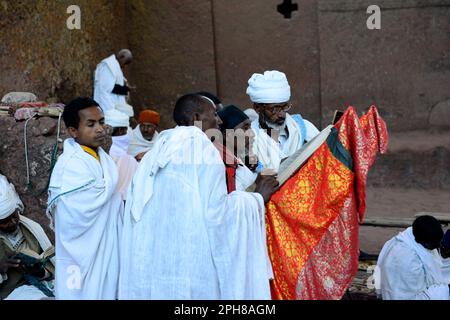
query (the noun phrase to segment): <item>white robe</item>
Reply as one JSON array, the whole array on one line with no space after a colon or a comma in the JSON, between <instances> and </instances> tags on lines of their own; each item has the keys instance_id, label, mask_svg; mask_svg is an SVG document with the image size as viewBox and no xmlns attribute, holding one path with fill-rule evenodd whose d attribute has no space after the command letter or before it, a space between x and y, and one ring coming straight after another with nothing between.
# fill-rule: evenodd
<instances>
[{"instance_id":1,"label":"white robe","mask_svg":"<svg viewBox=\"0 0 450 320\"><path fill-rule=\"evenodd\" d=\"M136 128L131 131L132 132L130 136L130 144L128 149L128 153L132 156L135 157L139 154L143 152L147 152L151 150L152 149L154 144L158 137L158 132L155 132L155 133L151 141L148 140L143 137L141 132L140 130L140 126L139 124Z\"/></svg>"},{"instance_id":2,"label":"white robe","mask_svg":"<svg viewBox=\"0 0 450 320\"><path fill-rule=\"evenodd\" d=\"M119 63L114 54L113 54L99 63L96 68L94 78L94 99L102 108L105 111L114 109L116 104L122 104L126 103L126 96L112 93L113 88L117 84L123 86L126 80L124 76Z\"/></svg>"},{"instance_id":3,"label":"white robe","mask_svg":"<svg viewBox=\"0 0 450 320\"><path fill-rule=\"evenodd\" d=\"M113 142L110 149L109 154L117 165L119 176L117 185L116 189L121 195L123 200L126 200L127 193L128 187L136 171L139 164L133 156L127 154L128 144L126 141L117 140L113 136Z\"/></svg>"},{"instance_id":4,"label":"white robe","mask_svg":"<svg viewBox=\"0 0 450 320\"><path fill-rule=\"evenodd\" d=\"M80 300L86 299L90 300L117 299L117 287L119 267L118 246L118 220L123 210L123 204L120 194L115 191L118 179L118 174L116 166L112 158L99 147L100 162L83 150L80 145L72 139L67 139L64 144L64 153L59 157L52 174L49 189L49 205L47 213L55 219L56 256L55 295L57 299Z\"/></svg>"},{"instance_id":5,"label":"white robe","mask_svg":"<svg viewBox=\"0 0 450 320\"><path fill-rule=\"evenodd\" d=\"M257 178L257 173L253 172L239 159L238 160L238 166L236 170L236 190L242 191L246 191L248 188L254 184Z\"/></svg>"},{"instance_id":6,"label":"white robe","mask_svg":"<svg viewBox=\"0 0 450 320\"><path fill-rule=\"evenodd\" d=\"M281 161L293 154L303 146L304 141L308 141L315 137L319 132L317 128L310 122L306 120L303 120L305 124L306 134L305 138L302 135L301 130L297 122L288 114L286 114L286 124L289 134L288 138L280 143L271 138L267 133L267 131L261 128L259 123L259 119L254 120L251 125L255 133L255 140L253 144L253 151L262 165L264 169L271 169L278 172Z\"/></svg>"},{"instance_id":7,"label":"white robe","mask_svg":"<svg viewBox=\"0 0 450 320\"><path fill-rule=\"evenodd\" d=\"M375 276L376 282L376 286L381 291L381 295L384 300L446 300L450 299L448 285L445 281L441 271L442 265L441 258L436 250L428 250L415 241L412 231L412 226L386 243L380 253Z\"/></svg>"},{"instance_id":8,"label":"white robe","mask_svg":"<svg viewBox=\"0 0 450 320\"><path fill-rule=\"evenodd\" d=\"M445 279L446 283L450 285L450 258L446 258L448 259L442 259L442 272Z\"/></svg>"},{"instance_id":9,"label":"white robe","mask_svg":"<svg viewBox=\"0 0 450 320\"><path fill-rule=\"evenodd\" d=\"M266 241L263 197L259 194L236 191L228 195L225 178L225 168L218 151L204 133L196 127L178 127L162 132L152 151L144 156L129 189L124 217L123 236L121 240L121 268L119 284L119 299L270 299L269 278L273 276L267 252Z\"/></svg>"}]
</instances>

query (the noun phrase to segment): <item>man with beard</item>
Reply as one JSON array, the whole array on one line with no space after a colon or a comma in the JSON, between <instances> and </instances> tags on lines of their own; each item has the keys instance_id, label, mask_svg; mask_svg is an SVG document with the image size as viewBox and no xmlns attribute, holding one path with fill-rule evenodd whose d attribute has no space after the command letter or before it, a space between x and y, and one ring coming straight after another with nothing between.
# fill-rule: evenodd
<instances>
[{"instance_id":1,"label":"man with beard","mask_svg":"<svg viewBox=\"0 0 450 320\"><path fill-rule=\"evenodd\" d=\"M292 116L286 112L292 108L290 101L291 91L285 74L278 71L267 71L262 74L253 74L248 82L249 86L247 92L259 117L252 122L252 127L256 134L253 148L254 152L265 169L271 169L278 172L281 161L290 156L302 147L304 143L310 141L320 132L312 123L304 119L299 115Z\"/></svg>"},{"instance_id":2,"label":"man with beard","mask_svg":"<svg viewBox=\"0 0 450 320\"><path fill-rule=\"evenodd\" d=\"M130 139L130 144L128 152L131 156L135 157L137 161L141 160L145 154L151 150L154 144L157 139L158 135L157 129L160 123L160 114L153 110L147 109L140 112L138 121L139 125L131 132Z\"/></svg>"}]
</instances>

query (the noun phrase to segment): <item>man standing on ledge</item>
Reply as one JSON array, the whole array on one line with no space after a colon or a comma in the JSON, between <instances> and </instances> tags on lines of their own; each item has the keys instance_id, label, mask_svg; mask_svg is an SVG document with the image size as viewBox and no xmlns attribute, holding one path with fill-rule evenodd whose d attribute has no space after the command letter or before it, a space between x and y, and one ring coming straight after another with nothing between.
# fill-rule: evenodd
<instances>
[{"instance_id":1,"label":"man standing on ledge","mask_svg":"<svg viewBox=\"0 0 450 320\"><path fill-rule=\"evenodd\" d=\"M282 160L290 156L302 147L304 143L310 141L320 132L312 123L304 119L298 114L292 116L286 112L292 108L290 101L291 90L285 74L278 71L267 71L262 74L254 73L248 82L247 93L254 104L253 106L259 117L251 123L256 135L253 150L265 169L271 169L278 172L279 166Z\"/></svg>"},{"instance_id":2,"label":"man standing on ledge","mask_svg":"<svg viewBox=\"0 0 450 320\"><path fill-rule=\"evenodd\" d=\"M103 60L98 64L95 71L94 86L94 100L98 102L102 109L105 111L113 109L118 104L126 104L126 98L130 90L127 84L127 81L123 73L123 69L131 63L133 59L131 51L127 49L122 49L116 54L114 54Z\"/></svg>"}]
</instances>

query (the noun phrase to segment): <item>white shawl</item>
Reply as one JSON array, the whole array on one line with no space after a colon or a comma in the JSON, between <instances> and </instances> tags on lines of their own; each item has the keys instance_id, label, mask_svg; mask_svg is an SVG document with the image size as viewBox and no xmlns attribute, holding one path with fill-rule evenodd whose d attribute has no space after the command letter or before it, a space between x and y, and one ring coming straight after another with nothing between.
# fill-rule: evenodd
<instances>
[{"instance_id":1,"label":"white shawl","mask_svg":"<svg viewBox=\"0 0 450 320\"><path fill-rule=\"evenodd\" d=\"M159 134L156 131L151 141L148 140L143 137L141 132L140 129L140 125L139 125L133 130L132 131L130 145L129 144L128 152L131 156L135 157L139 154L143 152L147 152L151 150L157 139Z\"/></svg>"},{"instance_id":2,"label":"white shawl","mask_svg":"<svg viewBox=\"0 0 450 320\"><path fill-rule=\"evenodd\" d=\"M178 127L162 132L152 151L144 156L129 190L124 217L123 235L121 239L121 270L119 284L119 299L270 299L269 278L272 274L267 254L263 198L258 194L237 191L227 195L224 165L218 151L204 133L196 127Z\"/></svg>"},{"instance_id":3,"label":"white shawl","mask_svg":"<svg viewBox=\"0 0 450 320\"><path fill-rule=\"evenodd\" d=\"M282 160L299 150L303 144L304 139L301 135L301 131L296 121L288 114L286 114L286 126L289 132L288 138L281 149L278 142L273 139L268 135L266 130L262 129L259 124L259 118L252 122L252 127L255 132L255 141L253 145L253 152L257 155L258 159L266 169L271 169L278 172L279 166Z\"/></svg>"},{"instance_id":4,"label":"white shawl","mask_svg":"<svg viewBox=\"0 0 450 320\"><path fill-rule=\"evenodd\" d=\"M67 139L64 144L64 151L58 160L52 174L49 189L49 199L48 214L55 218L56 256L55 295L57 299L93 300L102 299L115 299L117 295L117 285L119 268L118 245L118 221L123 209L123 203L119 194L115 191L118 179L118 173L114 161L100 147L98 153L100 158L100 162L83 150L80 145L72 139Z\"/></svg>"},{"instance_id":5,"label":"white shawl","mask_svg":"<svg viewBox=\"0 0 450 320\"><path fill-rule=\"evenodd\" d=\"M377 274L374 279L379 279L379 284L376 283L376 287L380 289L383 300L449 300L449 292L448 285L443 277L441 268L442 264L441 258L436 250L428 250L416 242L412 230L411 226L387 242L380 253L377 264Z\"/></svg>"}]
</instances>

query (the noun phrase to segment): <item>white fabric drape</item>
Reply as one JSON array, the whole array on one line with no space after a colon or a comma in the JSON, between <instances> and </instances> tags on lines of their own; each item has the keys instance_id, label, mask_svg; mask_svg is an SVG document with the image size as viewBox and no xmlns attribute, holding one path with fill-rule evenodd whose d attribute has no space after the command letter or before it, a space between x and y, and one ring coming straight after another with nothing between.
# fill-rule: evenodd
<instances>
[{"instance_id":1,"label":"white fabric drape","mask_svg":"<svg viewBox=\"0 0 450 320\"><path fill-rule=\"evenodd\" d=\"M99 147L100 162L83 150L80 145L72 139L67 139L64 144L64 151L58 160L52 174L49 189L49 205L48 212L55 220L56 254L55 258L56 262L55 295L57 299L73 299L77 300L90 299L117 299L117 286L119 266L118 247L118 221L123 209L123 203L119 194L115 191L118 179L118 174L116 166L112 158Z\"/></svg>"},{"instance_id":2,"label":"white fabric drape","mask_svg":"<svg viewBox=\"0 0 450 320\"><path fill-rule=\"evenodd\" d=\"M99 62L95 71L94 82L94 99L102 108L105 111L114 109L117 104L126 104L126 96L112 93L113 88L117 84L123 86L125 82L125 79L119 63L114 54Z\"/></svg>"},{"instance_id":3,"label":"white fabric drape","mask_svg":"<svg viewBox=\"0 0 450 320\"><path fill-rule=\"evenodd\" d=\"M269 278L273 275L267 253L263 198L258 194L237 191L227 195L224 164L217 150L203 132L195 127L178 127L161 133L152 151L143 158L130 187L124 217L123 235L121 239L121 268L119 284L119 299L270 299Z\"/></svg>"},{"instance_id":4,"label":"white fabric drape","mask_svg":"<svg viewBox=\"0 0 450 320\"><path fill-rule=\"evenodd\" d=\"M132 132L130 138L130 144L128 149L128 153L132 156L135 157L139 154L143 152L147 152L151 150L156 141L158 137L158 132L155 132L153 137L151 141L148 140L143 137L141 132L140 129L140 125L138 125Z\"/></svg>"},{"instance_id":5,"label":"white fabric drape","mask_svg":"<svg viewBox=\"0 0 450 320\"><path fill-rule=\"evenodd\" d=\"M282 160L291 155L301 148L305 140L308 141L315 137L319 132L315 126L308 121L304 120L306 128L306 137L302 137L300 128L297 122L288 114L286 114L286 127L289 133L289 136L282 146L268 135L266 130L261 128L258 119L252 122L252 128L255 133L255 141L253 145L253 152L257 155L258 159L266 169L271 169L278 172L281 161Z\"/></svg>"}]
</instances>

